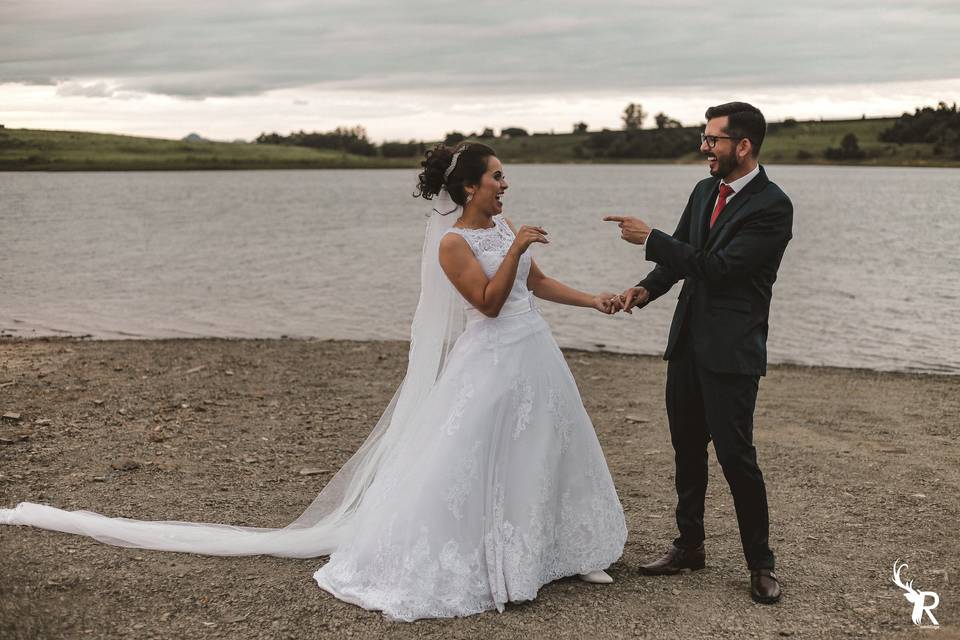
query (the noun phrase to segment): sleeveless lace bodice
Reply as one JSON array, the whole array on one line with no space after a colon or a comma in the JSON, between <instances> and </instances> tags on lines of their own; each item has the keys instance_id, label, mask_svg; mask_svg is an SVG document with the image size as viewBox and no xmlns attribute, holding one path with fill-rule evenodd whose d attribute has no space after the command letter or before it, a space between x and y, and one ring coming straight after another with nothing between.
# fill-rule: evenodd
<instances>
[{"instance_id":1,"label":"sleeveless lace bodice","mask_svg":"<svg viewBox=\"0 0 960 640\"><path fill-rule=\"evenodd\" d=\"M515 238L513 231L500 215L493 217L495 226L487 229L474 229L452 228L446 233L456 233L465 239L479 262L487 277L491 278L495 275ZM526 287L531 265L531 259L529 252L525 252L520 259L515 279L509 295L498 317L509 317L535 309L532 292ZM468 320L478 320L486 317L472 306L467 300L461 297L467 312Z\"/></svg>"}]
</instances>

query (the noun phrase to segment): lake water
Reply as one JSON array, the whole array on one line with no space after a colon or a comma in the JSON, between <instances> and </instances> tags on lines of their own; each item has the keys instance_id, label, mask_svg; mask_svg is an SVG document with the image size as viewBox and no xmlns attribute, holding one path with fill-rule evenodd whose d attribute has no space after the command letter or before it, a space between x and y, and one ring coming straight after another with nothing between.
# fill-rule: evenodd
<instances>
[{"instance_id":1,"label":"lake water","mask_svg":"<svg viewBox=\"0 0 960 640\"><path fill-rule=\"evenodd\" d=\"M0 331L20 336L88 334L98 338L229 336L406 339L418 291L418 267L427 202L411 197L416 170L331 170L303 171L63 173L0 173L0 231L5 242L0 255ZM771 361L890 370L960 373L960 169L768 166L769 175L791 196L795 206L794 239L789 245L774 292L769 347ZM643 217L654 226L672 231L694 183L706 174L704 167L643 165L581 166L520 165L506 167L511 186L505 199L505 214L515 222L545 226L552 244L531 249L546 274L583 289L620 291L641 279L651 267L637 247L621 241L615 224L600 222L601 215L623 213ZM590 310L540 304L562 346L651 354L662 353L678 288L639 313L606 317Z\"/></svg>"}]
</instances>

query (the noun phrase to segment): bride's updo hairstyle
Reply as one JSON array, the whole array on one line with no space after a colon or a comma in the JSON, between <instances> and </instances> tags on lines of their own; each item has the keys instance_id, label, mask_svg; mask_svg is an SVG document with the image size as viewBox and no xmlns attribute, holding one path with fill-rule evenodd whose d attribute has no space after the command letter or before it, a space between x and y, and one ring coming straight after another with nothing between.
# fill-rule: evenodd
<instances>
[{"instance_id":1,"label":"bride's updo hairstyle","mask_svg":"<svg viewBox=\"0 0 960 640\"><path fill-rule=\"evenodd\" d=\"M464 142L454 147L447 147L441 144L431 150L427 150L421 165L424 169L418 176L418 183L414 196L429 200L440 193L441 189L446 189L455 204L465 206L467 196L464 186L469 185L478 185L487 168L487 158L496 155L493 149L483 144L474 142Z\"/></svg>"}]
</instances>

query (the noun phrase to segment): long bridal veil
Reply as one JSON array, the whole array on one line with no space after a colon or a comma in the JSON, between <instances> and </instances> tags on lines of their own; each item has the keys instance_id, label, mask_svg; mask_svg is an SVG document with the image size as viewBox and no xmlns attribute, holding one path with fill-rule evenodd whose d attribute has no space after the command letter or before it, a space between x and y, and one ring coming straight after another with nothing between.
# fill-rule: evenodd
<instances>
[{"instance_id":1,"label":"long bridal veil","mask_svg":"<svg viewBox=\"0 0 960 640\"><path fill-rule=\"evenodd\" d=\"M463 306L458 304L455 290L439 266L438 258L440 239L458 217L458 210L444 190L440 195L439 206L428 217L421 262L421 292L413 320L407 372L398 390L366 440L297 519L286 527L276 529L174 521L147 521L109 517L88 511L69 511L24 501L12 509L0 509L0 524L26 525L88 536L112 545L213 555L268 555L303 558L330 554L349 536L352 517L386 456L400 444L417 446L410 439L429 437L428 431L416 428L415 413L438 379L450 350L464 327Z\"/></svg>"}]
</instances>

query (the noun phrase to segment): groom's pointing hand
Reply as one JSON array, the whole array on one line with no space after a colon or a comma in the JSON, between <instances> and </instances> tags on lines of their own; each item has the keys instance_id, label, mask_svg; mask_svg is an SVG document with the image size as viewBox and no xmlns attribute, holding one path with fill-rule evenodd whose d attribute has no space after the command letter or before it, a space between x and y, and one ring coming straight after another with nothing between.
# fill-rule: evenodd
<instances>
[{"instance_id":1,"label":"groom's pointing hand","mask_svg":"<svg viewBox=\"0 0 960 640\"><path fill-rule=\"evenodd\" d=\"M602 219L605 221L617 222L621 232L621 237L626 241L631 243L640 245L644 244L652 229L642 220L628 216L606 216Z\"/></svg>"}]
</instances>

